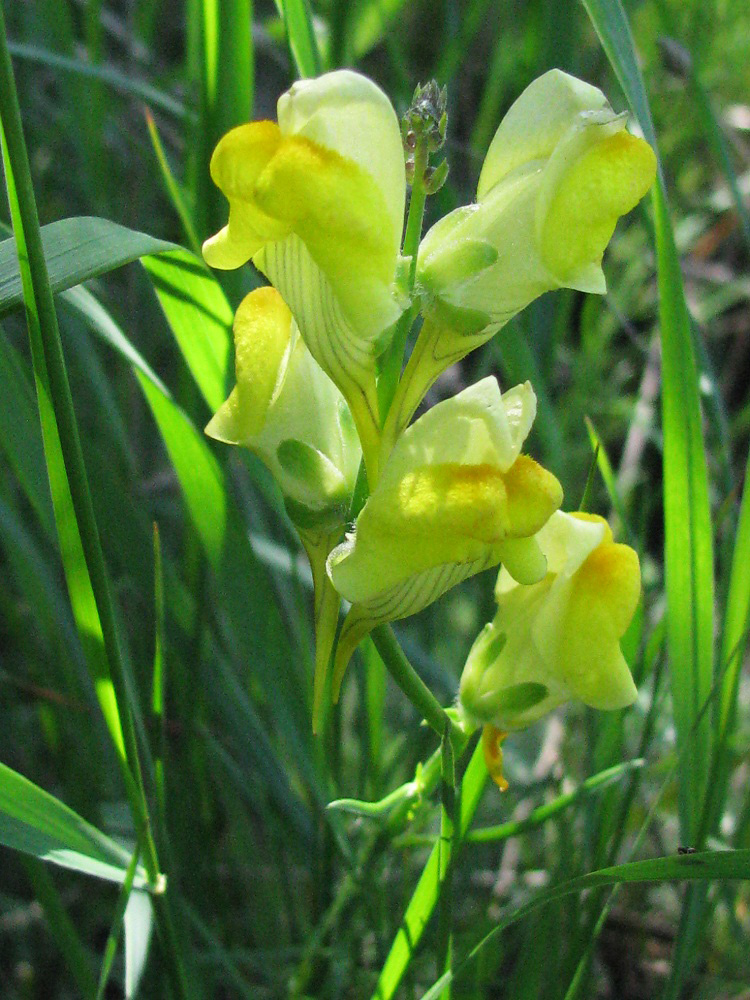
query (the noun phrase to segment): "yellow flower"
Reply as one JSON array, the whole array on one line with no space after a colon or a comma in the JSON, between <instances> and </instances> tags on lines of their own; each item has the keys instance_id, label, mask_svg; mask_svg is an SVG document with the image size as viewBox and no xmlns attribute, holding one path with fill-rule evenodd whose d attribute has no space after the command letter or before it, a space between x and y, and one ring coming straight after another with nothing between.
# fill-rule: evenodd
<instances>
[{"instance_id":1,"label":"yellow flower","mask_svg":"<svg viewBox=\"0 0 750 1000\"><path fill-rule=\"evenodd\" d=\"M619 709L635 701L637 692L619 644L634 614L640 596L640 572L637 554L628 546L614 543L607 523L601 517L580 513L568 514L556 511L535 537L547 561L547 573L541 581L531 586L518 586L503 568L496 583L497 616L480 634L470 652L461 679L459 700L469 718L502 731L525 727L572 697L596 709Z\"/></svg>"},{"instance_id":2,"label":"yellow flower","mask_svg":"<svg viewBox=\"0 0 750 1000\"><path fill-rule=\"evenodd\" d=\"M394 289L403 224L405 193L404 157L397 115L385 94L373 82L351 71L343 70L296 83L278 101L278 123L263 121L238 126L221 139L211 160L211 177L229 200L229 224L204 244L203 253L210 266L234 269L250 259L270 280L288 304L313 357L347 397L366 451L373 452L380 432L375 379L375 359L384 346L384 336L403 310Z\"/></svg>"},{"instance_id":3,"label":"yellow flower","mask_svg":"<svg viewBox=\"0 0 750 1000\"><path fill-rule=\"evenodd\" d=\"M256 453L271 471L281 491L292 521L303 530L330 533L340 531L345 523L357 473L361 452L351 417L342 395L313 359L299 333L289 308L275 289L268 287L252 291L238 307L234 324L237 385L206 427L206 434L220 441L244 446Z\"/></svg>"},{"instance_id":4,"label":"yellow flower","mask_svg":"<svg viewBox=\"0 0 750 1000\"><path fill-rule=\"evenodd\" d=\"M314 584L314 612L316 639L313 728L317 732L321 728L329 663L341 602L326 576L326 559L333 545L339 539L347 517L362 453L351 416L341 393L314 360L301 337L289 309L276 289L268 287L252 291L239 305L234 322L237 385L206 427L206 433L217 440L249 448L264 462L274 476L310 560Z\"/></svg>"},{"instance_id":5,"label":"yellow flower","mask_svg":"<svg viewBox=\"0 0 750 1000\"><path fill-rule=\"evenodd\" d=\"M528 382L501 395L495 378L487 378L429 410L404 432L390 455L376 487L360 513L354 531L329 557L328 571L334 586L353 606L341 630L334 671L334 694L357 642L377 624L415 614L460 581L503 561L515 578L533 583L545 574L545 562L533 536L562 502L562 491L556 478L520 452L536 413L536 398Z\"/></svg>"},{"instance_id":6,"label":"yellow flower","mask_svg":"<svg viewBox=\"0 0 750 1000\"><path fill-rule=\"evenodd\" d=\"M650 188L655 176L656 158L649 144L625 131L626 115L615 115L600 90L555 69L534 81L513 104L500 125L487 154L479 180L476 203L455 210L435 224L424 237L419 250L418 277L426 303L426 320L390 415L394 439L437 376L450 365L490 338L502 325L542 293L562 286L602 294L606 288L601 259L619 217L632 209Z\"/></svg>"}]
</instances>

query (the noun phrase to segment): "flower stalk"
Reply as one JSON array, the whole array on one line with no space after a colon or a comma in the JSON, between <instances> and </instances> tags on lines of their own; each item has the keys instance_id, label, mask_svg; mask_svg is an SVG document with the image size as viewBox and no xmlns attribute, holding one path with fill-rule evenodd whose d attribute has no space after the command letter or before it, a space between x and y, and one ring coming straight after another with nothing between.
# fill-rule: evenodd
<instances>
[{"instance_id":1,"label":"flower stalk","mask_svg":"<svg viewBox=\"0 0 750 1000\"><path fill-rule=\"evenodd\" d=\"M443 162L437 170L429 166L430 154L440 149L444 143L447 124L446 102L447 94L432 81L425 86L416 88L411 106L402 120L401 124L406 161L406 177L411 186L411 193L401 257L408 262L406 294L412 305L405 311L397 322L392 340L381 366L378 388L381 422L385 425L399 382L407 340L417 314L418 304L414 302L419 244L421 239L427 195L439 190L447 175L447 162ZM381 446L380 459L381 468L391 449Z\"/></svg>"},{"instance_id":2,"label":"flower stalk","mask_svg":"<svg viewBox=\"0 0 750 1000\"><path fill-rule=\"evenodd\" d=\"M457 748L463 748L465 736L461 728L452 720L408 661L390 626L382 625L375 628L372 633L372 639L385 665L395 682L435 732L442 737L447 733L450 739Z\"/></svg>"}]
</instances>

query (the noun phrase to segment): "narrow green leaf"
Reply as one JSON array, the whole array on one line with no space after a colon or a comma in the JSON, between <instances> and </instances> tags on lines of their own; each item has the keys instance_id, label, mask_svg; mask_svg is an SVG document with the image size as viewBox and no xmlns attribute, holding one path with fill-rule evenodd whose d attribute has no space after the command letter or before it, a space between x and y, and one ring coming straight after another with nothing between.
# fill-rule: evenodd
<instances>
[{"instance_id":1,"label":"narrow green leaf","mask_svg":"<svg viewBox=\"0 0 750 1000\"><path fill-rule=\"evenodd\" d=\"M23 866L32 885L36 899L42 906L45 922L57 944L66 964L85 1000L94 1000L96 989L92 957L83 943L76 927L67 912L49 871L39 860L27 855L23 860Z\"/></svg>"},{"instance_id":2,"label":"narrow green leaf","mask_svg":"<svg viewBox=\"0 0 750 1000\"><path fill-rule=\"evenodd\" d=\"M136 349L98 299L82 286L76 286L60 293L60 301L72 312L81 317L97 336L118 353L136 370L140 372L165 394L169 394L167 388L145 359Z\"/></svg>"},{"instance_id":3,"label":"narrow green leaf","mask_svg":"<svg viewBox=\"0 0 750 1000\"><path fill-rule=\"evenodd\" d=\"M307 78L319 75L322 71L322 61L318 47L312 22L312 18L307 0L280 0L280 8L285 24L290 50L301 78Z\"/></svg>"},{"instance_id":4,"label":"narrow green leaf","mask_svg":"<svg viewBox=\"0 0 750 1000\"><path fill-rule=\"evenodd\" d=\"M548 888L539 893L531 900L503 918L469 953L466 959L443 976L423 996L419 1000L437 1000L443 991L469 963L475 959L484 947L508 927L550 902L594 888L623 883L645 883L671 881L690 881L703 882L719 879L750 880L750 850L732 851L710 851L630 862L617 866L601 869Z\"/></svg>"},{"instance_id":5,"label":"narrow green leaf","mask_svg":"<svg viewBox=\"0 0 750 1000\"><path fill-rule=\"evenodd\" d=\"M200 252L200 241L195 230L183 192L171 169L157 126L150 109L146 109L145 114L147 127L161 175L164 188L181 223L185 235L191 247L196 254Z\"/></svg>"},{"instance_id":6,"label":"narrow green leaf","mask_svg":"<svg viewBox=\"0 0 750 1000\"><path fill-rule=\"evenodd\" d=\"M215 122L219 136L238 125L248 121L252 115L254 100L254 46L252 32L253 0L220 0L220 13L218 57L218 103Z\"/></svg>"},{"instance_id":7,"label":"narrow green leaf","mask_svg":"<svg viewBox=\"0 0 750 1000\"><path fill-rule=\"evenodd\" d=\"M131 856L129 852L83 819L65 804L4 764L0 764L0 842L4 845L66 868L118 883L124 882ZM133 883L140 888L148 887L148 877L143 865L138 865Z\"/></svg>"},{"instance_id":8,"label":"narrow green leaf","mask_svg":"<svg viewBox=\"0 0 750 1000\"><path fill-rule=\"evenodd\" d=\"M227 381L230 373L233 312L219 284L200 258L186 250L178 250L168 254L144 257L142 263L151 278L160 303L183 356L210 410L215 411L225 400L227 393Z\"/></svg>"},{"instance_id":9,"label":"narrow green leaf","mask_svg":"<svg viewBox=\"0 0 750 1000\"><path fill-rule=\"evenodd\" d=\"M136 997L146 964L153 927L154 910L151 895L137 890L130 894L124 916L125 944L125 999L132 1000Z\"/></svg>"},{"instance_id":10,"label":"narrow green leaf","mask_svg":"<svg viewBox=\"0 0 750 1000\"><path fill-rule=\"evenodd\" d=\"M0 330L0 394L3 404L0 408L0 445L14 474L21 485L45 531L50 534L54 529L42 444L38 427L38 416L32 387L18 353Z\"/></svg>"},{"instance_id":11,"label":"narrow green leaf","mask_svg":"<svg viewBox=\"0 0 750 1000\"><path fill-rule=\"evenodd\" d=\"M95 644L102 646L103 662L94 665L94 678L110 731L151 885L155 886L160 880L158 859L151 832L125 665L122 656L108 577L86 473L42 239L10 55L8 51L3 9L0 5L0 120L2 124L2 155L13 229L17 245L18 263L42 420L51 430L52 449L46 452L51 484L53 477L52 461L58 464L57 478L65 504L72 513L69 524L74 534L74 550L79 547L84 556L78 568L85 570L85 583L93 596L91 624ZM176 996L181 999L189 994L181 956L175 949L169 909L166 904L158 909L165 954ZM82 640L89 635L84 622L78 625ZM63 542L60 523L57 528Z\"/></svg>"},{"instance_id":12,"label":"narrow green leaf","mask_svg":"<svg viewBox=\"0 0 750 1000\"><path fill-rule=\"evenodd\" d=\"M130 899L138 863L138 854L137 849L133 854L121 887L107 940L104 948L104 952L96 994L96 1000L102 1000L110 977L124 918Z\"/></svg>"},{"instance_id":13,"label":"narrow green leaf","mask_svg":"<svg viewBox=\"0 0 750 1000\"><path fill-rule=\"evenodd\" d=\"M695 842L707 788L711 736L709 718L694 726L711 690L713 666L713 600L714 596L713 535L709 501L707 464L702 433L698 374L679 261L671 225L663 178L660 170L653 192L662 352L662 421L664 441L663 468L668 649L678 748L687 750L680 758L679 802L681 835L687 844ZM584 0L585 6L629 102L649 142L657 149L654 129L627 19L619 0Z\"/></svg>"},{"instance_id":14,"label":"narrow green leaf","mask_svg":"<svg viewBox=\"0 0 750 1000\"><path fill-rule=\"evenodd\" d=\"M119 267L145 255L179 249L177 245L119 225L106 219L85 216L67 218L49 224L41 228L42 245L52 291L56 293ZM23 290L15 238L0 242L0 315L23 303Z\"/></svg>"},{"instance_id":15,"label":"narrow green leaf","mask_svg":"<svg viewBox=\"0 0 750 1000\"><path fill-rule=\"evenodd\" d=\"M105 65L93 65L80 59L74 59L35 45L15 43L8 43L11 54L19 59L82 77L100 80L121 94L139 99L179 120L193 118L193 112L186 108L182 102L145 82L138 80L131 75L127 75Z\"/></svg>"}]
</instances>

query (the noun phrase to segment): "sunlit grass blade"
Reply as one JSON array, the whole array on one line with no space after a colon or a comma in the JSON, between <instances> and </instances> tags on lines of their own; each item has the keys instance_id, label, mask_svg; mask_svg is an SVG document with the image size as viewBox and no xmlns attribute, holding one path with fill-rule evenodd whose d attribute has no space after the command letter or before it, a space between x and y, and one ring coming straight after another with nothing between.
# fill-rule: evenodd
<instances>
[{"instance_id":1,"label":"sunlit grass blade","mask_svg":"<svg viewBox=\"0 0 750 1000\"><path fill-rule=\"evenodd\" d=\"M60 300L68 310L81 317L99 338L123 357L135 370L139 371L163 392L168 393L164 384L145 359L123 332L97 298L84 287L76 286L60 293Z\"/></svg>"},{"instance_id":2,"label":"sunlit grass blade","mask_svg":"<svg viewBox=\"0 0 750 1000\"><path fill-rule=\"evenodd\" d=\"M737 703L740 675L747 639L747 630L750 611L750 574L747 569L750 558L750 453L745 472L744 485L734 544L721 641L719 665L724 670L717 721L717 737L715 747L715 770L716 782L714 786L711 813L707 818L710 825L715 826L720 820L727 779L725 755L728 741L736 725Z\"/></svg>"},{"instance_id":3,"label":"sunlit grass blade","mask_svg":"<svg viewBox=\"0 0 750 1000\"><path fill-rule=\"evenodd\" d=\"M231 333L233 313L219 284L200 258L188 251L182 250L167 254L143 258L142 263L149 275L172 332L188 367L210 410L215 412L226 398L231 357Z\"/></svg>"},{"instance_id":4,"label":"sunlit grass blade","mask_svg":"<svg viewBox=\"0 0 750 1000\"><path fill-rule=\"evenodd\" d=\"M41 245L43 250L49 284L54 294L119 267L144 255L179 249L175 244L126 228L108 220L93 217L72 217L48 224L41 229ZM15 238L0 242L0 315L22 304L24 295Z\"/></svg>"},{"instance_id":5,"label":"sunlit grass blade","mask_svg":"<svg viewBox=\"0 0 750 1000\"><path fill-rule=\"evenodd\" d=\"M130 853L110 838L88 823L62 802L5 765L0 763L0 841L3 845L69 869L122 884L130 861ZM135 872L135 884L140 887L148 886L148 874L141 864Z\"/></svg>"},{"instance_id":6,"label":"sunlit grass blade","mask_svg":"<svg viewBox=\"0 0 750 1000\"><path fill-rule=\"evenodd\" d=\"M437 1000L441 993L478 954L491 941L504 930L544 905L591 888L599 888L622 883L648 883L674 881L706 882L719 879L738 880L750 880L750 850L710 851L684 855L676 855L631 862L598 870L546 889L502 919L471 951L463 962L439 979L419 1000Z\"/></svg>"},{"instance_id":7,"label":"sunlit grass blade","mask_svg":"<svg viewBox=\"0 0 750 1000\"><path fill-rule=\"evenodd\" d=\"M154 908L152 897L141 891L135 890L130 893L124 915L125 959L125 1000L134 1000L138 994L140 982L146 968L146 963L153 930L154 918ZM195 996L195 985L190 985Z\"/></svg>"},{"instance_id":8,"label":"sunlit grass blade","mask_svg":"<svg viewBox=\"0 0 750 1000\"><path fill-rule=\"evenodd\" d=\"M440 896L440 843L433 847L404 915L401 924L379 976L372 1000L390 1000L394 995L412 958ZM461 783L460 804L460 813L457 832L459 840L465 836L478 806L487 778L487 771L481 744L476 747ZM444 985L451 981L443 977Z\"/></svg>"},{"instance_id":9,"label":"sunlit grass blade","mask_svg":"<svg viewBox=\"0 0 750 1000\"><path fill-rule=\"evenodd\" d=\"M307 78L319 75L324 69L312 21L308 0L281 0L277 3L284 20L290 50L300 77Z\"/></svg>"},{"instance_id":10,"label":"sunlit grass blade","mask_svg":"<svg viewBox=\"0 0 750 1000\"><path fill-rule=\"evenodd\" d=\"M724 805L728 776L727 744L735 728L740 669L746 643L746 630L750 605L750 579L746 571L748 556L750 552L750 501L748 481L750 462L749 456L745 474L743 492L732 553L718 665L718 669L723 672L721 692L715 718L715 739L710 786L711 794L706 802L702 826L703 834L719 826ZM690 52L681 49L684 60L683 67L700 123L718 165L723 173L746 246L750 249L750 213L746 207L722 125L714 109L712 99L701 78L701 53L697 46ZM662 1L656 7L666 28L676 39L676 26L670 10Z\"/></svg>"},{"instance_id":11,"label":"sunlit grass blade","mask_svg":"<svg viewBox=\"0 0 750 1000\"><path fill-rule=\"evenodd\" d=\"M34 369L47 466L63 560L74 615L102 710L120 761L124 779L134 806L143 811L146 803L138 789L138 761L107 578L84 465L38 220L9 57L5 45L4 25L0 11L0 51L2 138L3 162L15 237L13 248L17 255L16 272L21 283ZM90 576L92 568L97 575L95 583Z\"/></svg>"},{"instance_id":12,"label":"sunlit grass blade","mask_svg":"<svg viewBox=\"0 0 750 1000\"><path fill-rule=\"evenodd\" d=\"M121 933L124 916L133 888L134 878L138 862L138 854L136 850L133 855L127 870L121 887L104 950L96 994L96 1000L103 1000L109 980Z\"/></svg>"},{"instance_id":13,"label":"sunlit grass blade","mask_svg":"<svg viewBox=\"0 0 750 1000\"><path fill-rule=\"evenodd\" d=\"M667 646L679 759L678 801L681 836L686 843L701 846L701 821L707 797L712 736L709 716L702 711L710 697L713 674L713 619L714 586L713 537L696 358L677 251L668 208L664 178L660 167L652 196L656 247L662 367L663 492L665 536L665 586L667 602ZM585 6L647 140L657 149L656 137L626 15L619 0L584 0ZM680 983L691 963L703 913L704 886L699 885L686 896L667 996L677 997Z\"/></svg>"},{"instance_id":14,"label":"sunlit grass blade","mask_svg":"<svg viewBox=\"0 0 750 1000\"><path fill-rule=\"evenodd\" d=\"M89 606L88 618L76 620L82 638L101 648L93 677L118 758L150 885L159 882L159 863L151 832L125 668L122 659L109 584L85 468L45 257L10 57L7 47L4 16L0 7L0 120L2 124L2 149L6 183L17 250L41 416L47 435L46 455L52 491L58 494L72 540L72 552L76 559L76 575L82 582L82 594ZM168 907L158 908L165 941L164 952L178 998L188 993L180 955L169 944L174 942ZM63 549L66 543L58 519L58 531ZM71 565L65 565L67 577L71 578Z\"/></svg>"},{"instance_id":15,"label":"sunlit grass blade","mask_svg":"<svg viewBox=\"0 0 750 1000\"><path fill-rule=\"evenodd\" d=\"M689 741L681 761L679 792L681 835L689 844L695 841L707 787L711 734L708 718L695 730L694 723L711 692L713 666L713 537L708 490L708 478L701 424L700 393L690 325L662 175L659 171L653 192L654 224L656 241L662 357L662 420L664 440L663 467L668 650L679 750ZM619 0L583 0L587 10L647 140L656 148L655 134L627 20Z\"/></svg>"},{"instance_id":16,"label":"sunlit grass blade","mask_svg":"<svg viewBox=\"0 0 750 1000\"><path fill-rule=\"evenodd\" d=\"M149 108L145 108L144 113L149 134L160 171L165 190L179 219L186 237L192 249L196 254L200 253L201 244L197 234L182 190L170 167L153 114Z\"/></svg>"}]
</instances>

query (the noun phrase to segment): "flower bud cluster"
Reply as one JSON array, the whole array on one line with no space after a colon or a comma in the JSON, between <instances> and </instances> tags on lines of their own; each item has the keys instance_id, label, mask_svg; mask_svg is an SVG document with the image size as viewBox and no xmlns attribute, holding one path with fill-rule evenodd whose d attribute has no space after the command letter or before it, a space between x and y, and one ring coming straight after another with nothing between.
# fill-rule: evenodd
<instances>
[{"instance_id":1,"label":"flower bud cluster","mask_svg":"<svg viewBox=\"0 0 750 1000\"><path fill-rule=\"evenodd\" d=\"M429 156L444 147L447 129L447 89L438 87L437 82L433 80L424 86L418 85L415 90L411 105L401 120L401 130L405 153L406 180L413 188L416 180L422 186L426 195L433 195L443 186L448 175L449 166L447 160L442 160L437 166L429 165Z\"/></svg>"}]
</instances>

